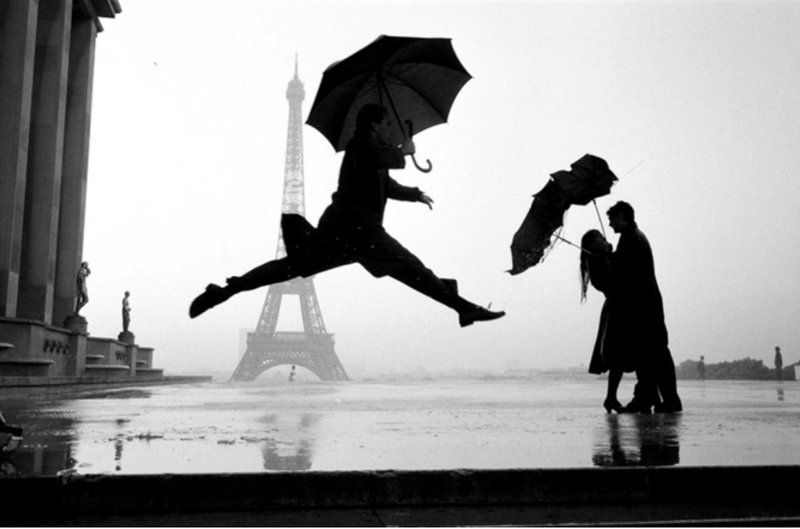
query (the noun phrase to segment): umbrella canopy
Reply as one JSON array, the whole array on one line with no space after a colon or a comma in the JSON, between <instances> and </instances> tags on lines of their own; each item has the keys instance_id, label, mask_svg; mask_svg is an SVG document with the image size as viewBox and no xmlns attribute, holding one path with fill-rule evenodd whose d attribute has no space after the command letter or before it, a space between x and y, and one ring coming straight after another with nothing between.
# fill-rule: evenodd
<instances>
[{"instance_id":1,"label":"umbrella canopy","mask_svg":"<svg viewBox=\"0 0 800 529\"><path fill-rule=\"evenodd\" d=\"M471 78L455 54L450 39L401 37L382 35L365 47L348 57L329 66L325 71L306 123L320 131L338 152L343 150L354 132L357 112L365 103L378 104L386 108L399 141L411 135L407 131L407 121L413 122L413 132L418 132L446 121L455 98L466 82Z\"/></svg>"},{"instance_id":2,"label":"umbrella canopy","mask_svg":"<svg viewBox=\"0 0 800 529\"><path fill-rule=\"evenodd\" d=\"M550 175L559 187L571 204L580 205L586 205L598 197L606 195L610 192L611 187L617 179L605 160L590 154L586 154L571 165L571 171L559 171Z\"/></svg>"},{"instance_id":3,"label":"umbrella canopy","mask_svg":"<svg viewBox=\"0 0 800 529\"><path fill-rule=\"evenodd\" d=\"M511 246L512 268L509 272L514 276L537 264L544 258L546 251L552 248L552 240L557 231L562 227L564 214L571 205L584 205L601 196L607 195L617 178L610 169L606 161L601 158L588 154L571 164L571 171L561 171L551 174L551 178L540 192L535 194L532 204L522 224L513 237Z\"/></svg>"}]
</instances>

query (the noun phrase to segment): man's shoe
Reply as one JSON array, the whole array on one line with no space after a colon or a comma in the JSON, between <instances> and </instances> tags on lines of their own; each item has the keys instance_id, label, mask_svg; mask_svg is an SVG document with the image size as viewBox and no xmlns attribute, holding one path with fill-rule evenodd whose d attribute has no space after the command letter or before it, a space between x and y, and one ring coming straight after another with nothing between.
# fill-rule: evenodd
<instances>
[{"instance_id":1,"label":"man's shoe","mask_svg":"<svg viewBox=\"0 0 800 529\"><path fill-rule=\"evenodd\" d=\"M682 404L679 402L663 402L654 406L655 413L677 413L682 412Z\"/></svg>"},{"instance_id":2,"label":"man's shoe","mask_svg":"<svg viewBox=\"0 0 800 529\"><path fill-rule=\"evenodd\" d=\"M214 284L209 284L206 288L205 292L195 298L190 306L189 312L190 318L194 318L211 308L229 299L233 294L232 289Z\"/></svg>"},{"instance_id":3,"label":"man's shoe","mask_svg":"<svg viewBox=\"0 0 800 529\"><path fill-rule=\"evenodd\" d=\"M652 413L652 406L644 403L635 399L634 399L621 409L618 413L637 413L648 414Z\"/></svg>"},{"instance_id":4,"label":"man's shoe","mask_svg":"<svg viewBox=\"0 0 800 529\"><path fill-rule=\"evenodd\" d=\"M465 327L470 325L477 321L489 321L505 316L505 311L491 311L485 308L475 305L474 308L463 312L459 313L459 322L461 327Z\"/></svg>"}]
</instances>

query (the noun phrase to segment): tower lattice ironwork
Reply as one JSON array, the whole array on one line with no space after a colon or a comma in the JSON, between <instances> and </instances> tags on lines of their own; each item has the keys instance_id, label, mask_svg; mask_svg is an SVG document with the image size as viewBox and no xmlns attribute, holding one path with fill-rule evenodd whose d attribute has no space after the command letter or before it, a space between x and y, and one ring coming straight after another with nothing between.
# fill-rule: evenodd
<instances>
[{"instance_id":1,"label":"tower lattice ironwork","mask_svg":"<svg viewBox=\"0 0 800 529\"><path fill-rule=\"evenodd\" d=\"M231 378L236 381L251 381L270 368L282 365L297 365L307 368L323 380L349 380L347 375L335 352L333 335L326 331L315 290L312 277L305 278L299 277L289 281L269 286L265 302L255 332L248 333L246 350ZM282 213L305 214L304 197L303 144L302 127L302 102L305 96L304 87L298 76L296 61L294 77L289 83L286 95L289 103L289 117L286 149ZM288 295L295 295L299 297L303 331L294 332L276 331L283 297ZM276 259L286 257L286 250L282 231L279 231Z\"/></svg>"}]
</instances>

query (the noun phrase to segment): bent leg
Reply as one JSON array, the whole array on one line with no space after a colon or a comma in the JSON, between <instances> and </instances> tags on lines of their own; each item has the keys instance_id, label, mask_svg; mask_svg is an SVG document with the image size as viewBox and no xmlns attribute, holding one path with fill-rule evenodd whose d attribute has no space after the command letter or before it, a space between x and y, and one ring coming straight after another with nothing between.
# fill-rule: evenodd
<instances>
[{"instance_id":1,"label":"bent leg","mask_svg":"<svg viewBox=\"0 0 800 529\"><path fill-rule=\"evenodd\" d=\"M227 284L223 287L213 283L208 285L205 291L194 299L190 306L189 313L190 317L194 318L208 310L224 302L237 293L254 289L264 286L289 280L299 275L299 267L287 257L265 263L251 270L242 276L234 276L227 279Z\"/></svg>"},{"instance_id":2,"label":"bent leg","mask_svg":"<svg viewBox=\"0 0 800 529\"><path fill-rule=\"evenodd\" d=\"M682 411L682 403L677 391L677 383L674 362L668 347L664 347L658 357L658 363L656 367L656 376L658 388L664 403L656 407L656 411L671 412L675 412Z\"/></svg>"},{"instance_id":3,"label":"bent leg","mask_svg":"<svg viewBox=\"0 0 800 529\"><path fill-rule=\"evenodd\" d=\"M387 234L386 236L392 244L386 246L394 255L396 260L393 266L388 269L388 275L415 290L456 311L459 315L459 322L462 327L470 325L476 321L486 321L502 317L505 312L493 312L465 299L458 294L457 282L452 279L444 279L440 278L424 265L422 261L401 245Z\"/></svg>"},{"instance_id":4,"label":"bent leg","mask_svg":"<svg viewBox=\"0 0 800 529\"><path fill-rule=\"evenodd\" d=\"M652 361L649 361L640 359L636 372L637 381L634 387L634 396L631 402L623 408L623 412L644 413L651 413L653 406L660 403L658 392L658 388L653 368Z\"/></svg>"},{"instance_id":5,"label":"bent leg","mask_svg":"<svg viewBox=\"0 0 800 529\"><path fill-rule=\"evenodd\" d=\"M300 276L300 270L298 265L287 257L267 262L254 268L241 276L232 276L227 279L227 288L229 288L235 293L252 290L272 284L280 283L294 278Z\"/></svg>"},{"instance_id":6,"label":"bent leg","mask_svg":"<svg viewBox=\"0 0 800 529\"><path fill-rule=\"evenodd\" d=\"M471 309L474 305L458 295L455 280L445 280L440 278L420 263L417 267L405 266L389 273L388 275L398 281L448 307L458 312L462 312Z\"/></svg>"}]
</instances>

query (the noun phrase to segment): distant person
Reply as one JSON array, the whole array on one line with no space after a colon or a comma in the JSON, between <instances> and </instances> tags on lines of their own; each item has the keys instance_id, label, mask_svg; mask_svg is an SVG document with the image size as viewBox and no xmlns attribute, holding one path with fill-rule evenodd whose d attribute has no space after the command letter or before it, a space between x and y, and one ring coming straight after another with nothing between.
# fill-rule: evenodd
<instances>
[{"instance_id":1,"label":"distant person","mask_svg":"<svg viewBox=\"0 0 800 529\"><path fill-rule=\"evenodd\" d=\"M630 355L624 356L625 350L614 346L614 322L609 321L609 313L616 312L610 309L614 302L610 281L610 260L612 253L612 247L599 230L588 230L581 239L580 267L581 287L581 302L585 301L589 283L606 297L601 310L600 321L588 371L593 374L601 374L608 371L607 393L603 405L608 413L612 411L621 412L623 407L617 397L617 391L624 372L634 372L634 366Z\"/></svg>"},{"instance_id":2,"label":"distant person","mask_svg":"<svg viewBox=\"0 0 800 529\"><path fill-rule=\"evenodd\" d=\"M295 377L296 366L294 365L292 365L291 370L289 376L289 382L293 382Z\"/></svg>"},{"instance_id":3,"label":"distant person","mask_svg":"<svg viewBox=\"0 0 800 529\"><path fill-rule=\"evenodd\" d=\"M384 211L388 199L422 203L432 208L433 200L417 188L402 186L389 176L388 169L405 168L405 156L415 153L415 145L409 137L400 147L390 144L389 121L385 108L367 103L358 111L355 134L347 145L341 166L337 191L332 196L332 201L321 217L316 230L300 215L282 215L282 229L287 251L287 257L265 263L240 276L228 277L224 287L211 283L190 305L189 316L194 318L238 293L289 280L299 276L306 277L341 266L357 262L375 277L389 276L456 311L461 326L502 317L505 312L494 312L470 302L458 295L456 280L439 278L414 255L386 232L383 226Z\"/></svg>"},{"instance_id":4,"label":"distant person","mask_svg":"<svg viewBox=\"0 0 800 529\"><path fill-rule=\"evenodd\" d=\"M122 317L123 333L129 333L130 318L130 314L131 310L129 298L130 298L130 292L125 290L124 295L122 302Z\"/></svg>"},{"instance_id":5,"label":"distant person","mask_svg":"<svg viewBox=\"0 0 800 529\"><path fill-rule=\"evenodd\" d=\"M0 453L9 453L14 451L21 443L23 439L23 432L22 428L7 424L4 416L0 410L0 433L11 434L5 445L0 448Z\"/></svg>"},{"instance_id":6,"label":"distant person","mask_svg":"<svg viewBox=\"0 0 800 529\"><path fill-rule=\"evenodd\" d=\"M88 266L88 262L83 261L80 266L76 276L76 303L75 314L77 315L82 307L86 305L89 300L87 284L87 279L91 272Z\"/></svg>"},{"instance_id":7,"label":"distant person","mask_svg":"<svg viewBox=\"0 0 800 529\"><path fill-rule=\"evenodd\" d=\"M610 317L617 323L623 326L624 346L631 354L635 354L637 382L632 400L622 411L647 414L652 411L669 413L682 411L682 404L677 392L675 367L668 345L668 335L665 323L662 297L656 280L653 254L648 240L635 221L634 208L629 204L620 200L607 211L610 227L620 235L616 250L612 253L611 266L611 282L615 297L614 312Z\"/></svg>"},{"instance_id":8,"label":"distant person","mask_svg":"<svg viewBox=\"0 0 800 529\"><path fill-rule=\"evenodd\" d=\"M704 356L701 355L699 360L697 364L698 375L700 379L701 380L705 380L706 372L706 368L704 360Z\"/></svg>"},{"instance_id":9,"label":"distant person","mask_svg":"<svg viewBox=\"0 0 800 529\"><path fill-rule=\"evenodd\" d=\"M778 381L782 381L783 377L782 371L783 367L783 361L782 356L780 351L780 347L775 346L775 352L774 363L776 371L776 378Z\"/></svg>"}]
</instances>

